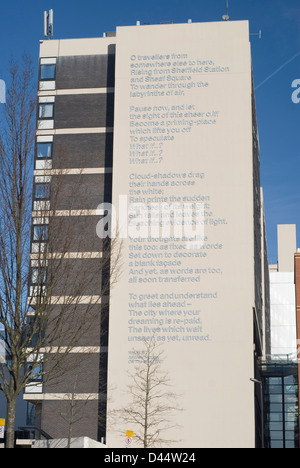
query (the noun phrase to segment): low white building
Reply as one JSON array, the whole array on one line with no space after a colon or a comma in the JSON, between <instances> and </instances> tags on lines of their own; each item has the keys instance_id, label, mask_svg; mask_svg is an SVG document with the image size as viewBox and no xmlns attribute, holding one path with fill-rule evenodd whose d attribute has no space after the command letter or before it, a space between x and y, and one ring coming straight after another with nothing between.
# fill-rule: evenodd
<instances>
[{"instance_id":1,"label":"low white building","mask_svg":"<svg viewBox=\"0 0 300 468\"><path fill-rule=\"evenodd\" d=\"M296 225L278 225L278 265L270 265L270 300L271 322L271 355L285 355L296 356L297 343L296 332L296 312L295 295L294 272L294 254L296 251Z\"/></svg>"}]
</instances>

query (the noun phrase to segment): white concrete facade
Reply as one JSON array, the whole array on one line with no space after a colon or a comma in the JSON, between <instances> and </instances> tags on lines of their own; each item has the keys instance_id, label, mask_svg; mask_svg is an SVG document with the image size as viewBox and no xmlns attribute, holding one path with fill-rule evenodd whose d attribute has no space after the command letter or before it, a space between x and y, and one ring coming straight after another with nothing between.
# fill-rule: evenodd
<instances>
[{"instance_id":1,"label":"white concrete facade","mask_svg":"<svg viewBox=\"0 0 300 468\"><path fill-rule=\"evenodd\" d=\"M133 368L132 353L141 346L141 340L156 331L157 340L163 344L167 356L164 364L176 392L182 396L178 404L184 410L173 415L174 425L181 427L169 431L167 438L178 441L172 446L180 447L255 448L255 413L254 386L250 379L254 377L254 340L253 311L255 307L253 174L253 137L251 59L248 21L237 22L207 23L117 28L117 44L115 102L113 203L118 212L121 195L136 203L144 204L190 200L204 202L204 237L201 249L188 250L183 241L163 241L124 239L123 252L124 265L122 277L113 288L110 307L108 416L127 404L128 371ZM139 427L127 427L119 421L108 428L107 441L110 447L124 447L122 435L127 430L137 431Z\"/></svg>"}]
</instances>

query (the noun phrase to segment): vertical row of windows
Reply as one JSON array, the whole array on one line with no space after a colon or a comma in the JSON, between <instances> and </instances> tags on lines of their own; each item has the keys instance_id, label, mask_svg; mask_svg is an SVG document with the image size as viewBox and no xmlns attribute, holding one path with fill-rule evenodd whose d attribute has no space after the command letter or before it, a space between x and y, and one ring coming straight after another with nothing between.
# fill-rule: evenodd
<instances>
[{"instance_id":1,"label":"vertical row of windows","mask_svg":"<svg viewBox=\"0 0 300 468\"><path fill-rule=\"evenodd\" d=\"M40 212L41 216L34 219L32 231L32 254L39 254L37 259L32 260L31 267L31 284L33 285L32 292L39 286L45 285L47 277L47 261L44 256L49 235L49 226L46 214L50 207L50 189L51 177L47 176L35 176L33 210ZM38 135L36 142L36 151L35 170L47 170L52 169L53 145L53 135ZM39 98L38 117L38 129L52 129L54 126L54 109L55 97L49 92L48 96L41 92ZM56 87L55 81L56 77L56 58L42 58L40 62L39 79L39 91L54 91Z\"/></svg>"},{"instance_id":2,"label":"vertical row of windows","mask_svg":"<svg viewBox=\"0 0 300 468\"><path fill-rule=\"evenodd\" d=\"M35 177L33 209L39 213L39 217L34 217L32 231L32 242L31 279L30 296L34 297L46 291L47 272L48 262L46 254L47 250L47 244L49 237L49 216L46 211L50 209L50 187L51 177L44 175ZM39 90L40 92L38 110L38 122L37 126L38 130L54 129L54 109L55 97L50 93L56 89L56 58L42 58L40 62L39 79ZM36 144L35 170L40 171L52 170L53 144L53 135L37 135ZM43 357L41 354L40 359L40 368L35 369L32 380L26 387L26 393L42 393L43 389L43 384L41 375L36 377L42 371L43 365ZM28 408L28 414L31 424L34 425L35 415L35 406L29 403ZM31 365L29 356L28 363L29 369ZM45 95L48 90L49 96Z\"/></svg>"},{"instance_id":3,"label":"vertical row of windows","mask_svg":"<svg viewBox=\"0 0 300 468\"><path fill-rule=\"evenodd\" d=\"M48 91L54 91L56 88L56 58L43 58L40 60L39 83L39 91L43 92ZM54 108L55 96L39 96L38 123L38 129L54 129Z\"/></svg>"}]
</instances>

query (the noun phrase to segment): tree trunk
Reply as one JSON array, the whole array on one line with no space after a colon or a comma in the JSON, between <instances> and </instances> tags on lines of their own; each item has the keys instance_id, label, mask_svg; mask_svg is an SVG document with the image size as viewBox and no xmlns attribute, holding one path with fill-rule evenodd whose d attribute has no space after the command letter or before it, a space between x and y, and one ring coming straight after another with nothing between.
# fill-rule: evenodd
<instances>
[{"instance_id":1,"label":"tree trunk","mask_svg":"<svg viewBox=\"0 0 300 468\"><path fill-rule=\"evenodd\" d=\"M14 397L7 401L7 405L6 426L6 448L14 448L15 440L15 428L16 406L16 398Z\"/></svg>"}]
</instances>

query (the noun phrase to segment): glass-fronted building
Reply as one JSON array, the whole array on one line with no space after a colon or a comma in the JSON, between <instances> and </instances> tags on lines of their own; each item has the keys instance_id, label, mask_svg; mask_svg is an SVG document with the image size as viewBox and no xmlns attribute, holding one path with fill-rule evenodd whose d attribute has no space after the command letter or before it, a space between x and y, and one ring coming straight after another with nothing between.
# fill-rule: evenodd
<instances>
[{"instance_id":1,"label":"glass-fronted building","mask_svg":"<svg viewBox=\"0 0 300 468\"><path fill-rule=\"evenodd\" d=\"M288 360L281 360L278 356L273 356L272 360L262 363L262 371L264 398L264 415L265 437L265 448L271 448L288 449L299 448L299 403L298 380L298 368L297 363Z\"/></svg>"}]
</instances>

